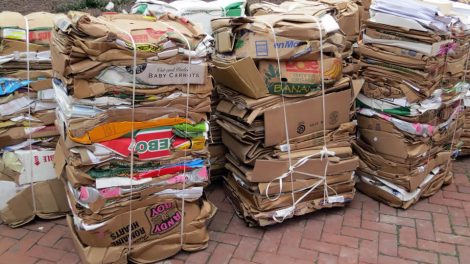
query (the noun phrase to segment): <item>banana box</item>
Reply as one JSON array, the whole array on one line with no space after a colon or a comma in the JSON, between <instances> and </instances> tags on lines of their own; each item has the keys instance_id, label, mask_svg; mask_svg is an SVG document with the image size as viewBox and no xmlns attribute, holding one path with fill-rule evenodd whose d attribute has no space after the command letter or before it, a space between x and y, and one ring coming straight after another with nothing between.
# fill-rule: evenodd
<instances>
[{"instance_id":1,"label":"banana box","mask_svg":"<svg viewBox=\"0 0 470 264\"><path fill-rule=\"evenodd\" d=\"M322 72L321 62L316 60L306 61L281 61L279 66L277 61L267 60L261 60L258 67L269 93L274 94L296 95L305 94L321 90ZM323 73L325 85L329 85L333 84L341 78L342 74L342 62L340 58L328 57L323 60Z\"/></svg>"}]
</instances>

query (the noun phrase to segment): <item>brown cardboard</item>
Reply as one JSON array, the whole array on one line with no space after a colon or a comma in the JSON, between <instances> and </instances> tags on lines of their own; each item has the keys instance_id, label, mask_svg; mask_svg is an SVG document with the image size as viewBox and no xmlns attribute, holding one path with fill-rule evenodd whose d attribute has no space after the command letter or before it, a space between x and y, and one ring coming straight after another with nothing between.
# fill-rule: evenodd
<instances>
[{"instance_id":1,"label":"brown cardboard","mask_svg":"<svg viewBox=\"0 0 470 264\"><path fill-rule=\"evenodd\" d=\"M43 219L52 219L59 218L65 215L69 210L62 182L55 179L42 182L35 183L32 187L30 186L17 193L18 194L7 202L7 207L0 211L0 218L7 224L12 227L17 227L25 224L33 220L37 216ZM34 211L33 200L33 196L31 188L33 188L36 207L36 211Z\"/></svg>"},{"instance_id":2,"label":"brown cardboard","mask_svg":"<svg viewBox=\"0 0 470 264\"><path fill-rule=\"evenodd\" d=\"M289 137L293 138L301 135L323 130L323 117L322 113L323 101L321 96L308 99L298 102L286 105L285 107ZM325 95L324 101L326 124L326 129L335 129L341 124L349 121L349 112L351 105L351 89L330 93ZM280 143L286 140L285 123L283 111L283 107L280 107L268 110L264 113L265 133L265 146L272 146Z\"/></svg>"},{"instance_id":3,"label":"brown cardboard","mask_svg":"<svg viewBox=\"0 0 470 264\"><path fill-rule=\"evenodd\" d=\"M282 161L278 160L257 160L252 175L247 175L247 179L251 182L269 182L287 172L289 168L289 162L286 160ZM327 175L331 175L338 174L349 171L353 171L359 166L359 159L356 157L338 162L328 162ZM324 175L326 163L326 159L322 160L318 159L311 159L301 166L295 169L295 171L309 173L319 175ZM297 178L295 177L305 178L300 174L294 173L292 177Z\"/></svg>"},{"instance_id":4,"label":"brown cardboard","mask_svg":"<svg viewBox=\"0 0 470 264\"><path fill-rule=\"evenodd\" d=\"M154 204L131 211L132 214L131 235L135 244L153 240L163 239L167 236L175 235L179 236L181 229L181 224L185 223L184 232L190 232L198 229L205 230L207 221L215 214L216 208L208 201L185 202L184 214L182 210L182 204L180 199L157 199ZM127 245L129 232L129 212L127 212L116 216L109 220L102 227L89 231L74 229L83 244L95 247L103 247ZM209 240L206 232L205 237L201 237L201 242Z\"/></svg>"},{"instance_id":5,"label":"brown cardboard","mask_svg":"<svg viewBox=\"0 0 470 264\"><path fill-rule=\"evenodd\" d=\"M254 62L250 57L247 57L232 63L224 63L226 62L213 61L214 66L211 70L212 75L217 82L226 86L245 95L256 99L267 96L268 91Z\"/></svg>"},{"instance_id":6,"label":"brown cardboard","mask_svg":"<svg viewBox=\"0 0 470 264\"><path fill-rule=\"evenodd\" d=\"M280 62L281 72L282 76L280 81L279 76L279 66L277 61L271 61L263 60L259 62L259 71L264 80L266 86L270 94L306 94L321 89L322 74L321 73L321 65L320 61L286 61ZM325 58L323 64L324 80L325 84L330 84L338 80L342 75L342 60L339 58Z\"/></svg>"}]
</instances>

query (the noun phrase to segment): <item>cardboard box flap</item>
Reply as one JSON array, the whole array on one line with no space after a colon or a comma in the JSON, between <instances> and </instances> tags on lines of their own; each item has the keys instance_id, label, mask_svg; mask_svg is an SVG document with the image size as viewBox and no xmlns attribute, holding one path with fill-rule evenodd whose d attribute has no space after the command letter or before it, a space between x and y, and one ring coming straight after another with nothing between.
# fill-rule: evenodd
<instances>
[{"instance_id":1,"label":"cardboard box flap","mask_svg":"<svg viewBox=\"0 0 470 264\"><path fill-rule=\"evenodd\" d=\"M66 156L63 150L62 142L63 140L61 137L58 142L56 146L54 157L54 168L55 174L58 179L60 179L65 167L66 163Z\"/></svg>"},{"instance_id":2,"label":"cardboard box flap","mask_svg":"<svg viewBox=\"0 0 470 264\"><path fill-rule=\"evenodd\" d=\"M67 222L71 236L78 254L80 258L83 263L96 264L128 264L127 258L128 246L119 246L102 248L98 247L94 247L84 246L80 241L73 227L73 221L71 216L67 216Z\"/></svg>"},{"instance_id":3,"label":"cardboard box flap","mask_svg":"<svg viewBox=\"0 0 470 264\"><path fill-rule=\"evenodd\" d=\"M269 160L257 160L254 168L253 173L248 180L252 182L267 182L271 181L280 176L284 173L288 171L289 165L289 161ZM343 173L349 171L354 171L358 167L359 163L359 159L355 156L354 158L346 160L341 161L337 163L329 162L327 173L327 175L331 175ZM320 175L324 175L324 169L326 165L326 160L322 161L319 158L314 160L309 160L303 165L297 168L296 171L303 172ZM294 177L296 175L294 172Z\"/></svg>"},{"instance_id":4,"label":"cardboard box flap","mask_svg":"<svg viewBox=\"0 0 470 264\"><path fill-rule=\"evenodd\" d=\"M268 95L268 90L252 58L247 57L232 63L227 63L214 61L214 66L211 70L213 76L217 82L222 84L249 97L257 99Z\"/></svg>"},{"instance_id":5,"label":"cardboard box flap","mask_svg":"<svg viewBox=\"0 0 470 264\"><path fill-rule=\"evenodd\" d=\"M287 124L285 123L282 106L272 109L267 110L264 114L265 126L265 146L271 146L279 144L286 140L286 136L285 125L287 125L290 139L306 134L318 131L323 130L323 117L322 113L323 101L321 96L320 96L285 105L285 109L287 118ZM326 129L336 129L340 124L349 122L349 113L351 105L351 89L326 94L324 101L325 105Z\"/></svg>"}]
</instances>

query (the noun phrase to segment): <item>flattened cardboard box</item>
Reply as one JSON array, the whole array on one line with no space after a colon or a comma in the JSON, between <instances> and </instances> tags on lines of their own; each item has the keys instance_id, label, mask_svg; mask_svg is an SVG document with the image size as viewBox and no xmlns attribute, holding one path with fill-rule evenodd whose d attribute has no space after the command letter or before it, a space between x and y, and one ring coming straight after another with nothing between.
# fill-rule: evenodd
<instances>
[{"instance_id":1,"label":"flattened cardboard box","mask_svg":"<svg viewBox=\"0 0 470 264\"><path fill-rule=\"evenodd\" d=\"M62 217L70 211L66 200L65 191L62 182L57 179L41 182L33 184L34 192L34 197L36 206L36 210L34 212L32 191L30 186L17 193L14 197L9 200L6 207L0 211L0 217L4 222L12 227L17 227L25 224L33 220L36 215L40 218L45 219L53 219Z\"/></svg>"},{"instance_id":2,"label":"flattened cardboard box","mask_svg":"<svg viewBox=\"0 0 470 264\"><path fill-rule=\"evenodd\" d=\"M321 96L317 97L286 105L285 107L287 123L284 122L283 107L276 108L268 110L264 113L265 137L265 146L273 146L286 141L286 135L285 126L286 124L290 138L297 137L306 134L323 130L323 101ZM324 100L326 129L331 130L340 126L340 124L349 122L349 113L351 106L352 97L351 92L351 88L347 90L326 94Z\"/></svg>"},{"instance_id":3,"label":"flattened cardboard box","mask_svg":"<svg viewBox=\"0 0 470 264\"><path fill-rule=\"evenodd\" d=\"M279 67L277 61L268 61L264 60L259 62L259 71L264 80L266 86L270 94L306 94L321 89L321 66L320 61L313 60L311 61L289 61L280 63L282 76L280 81L279 76ZM323 63L324 80L326 85L332 83L339 79L342 75L342 61L338 58L326 58Z\"/></svg>"}]
</instances>

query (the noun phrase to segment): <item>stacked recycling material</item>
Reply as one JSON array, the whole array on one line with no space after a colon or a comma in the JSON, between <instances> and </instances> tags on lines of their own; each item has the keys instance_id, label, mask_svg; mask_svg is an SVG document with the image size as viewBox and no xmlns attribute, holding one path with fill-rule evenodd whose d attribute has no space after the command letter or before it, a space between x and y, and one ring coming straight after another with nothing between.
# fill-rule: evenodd
<instances>
[{"instance_id":1,"label":"stacked recycling material","mask_svg":"<svg viewBox=\"0 0 470 264\"><path fill-rule=\"evenodd\" d=\"M216 89L214 89L212 95L212 112L210 118L210 140L209 144L210 162L210 177L211 181L218 180L228 173L225 167L226 162L225 154L228 152L225 146L222 142L222 130L220 126L217 122L218 118L218 115L216 111L217 106L220 101L220 97Z\"/></svg>"},{"instance_id":2,"label":"stacked recycling material","mask_svg":"<svg viewBox=\"0 0 470 264\"><path fill-rule=\"evenodd\" d=\"M1 122L0 145L1 152L0 169L0 219L12 227L16 227L27 223L34 219L35 215L41 218L50 219L61 217L67 213L68 207L65 201L65 194L59 180L56 179L53 167L54 148L59 134L54 125L56 104L51 83L52 76L49 44L54 15L42 12L34 13L24 16L18 13L10 12L0 12L0 112Z\"/></svg>"},{"instance_id":3,"label":"stacked recycling material","mask_svg":"<svg viewBox=\"0 0 470 264\"><path fill-rule=\"evenodd\" d=\"M215 0L211 1L193 0L181 0L168 3L164 1L152 0L137 0L133 7L131 9L131 13L146 15L159 16L169 12L170 13L186 18L202 28L207 33L212 34L210 22L212 18L223 17L235 17L244 16L245 12L246 0Z\"/></svg>"},{"instance_id":4,"label":"stacked recycling material","mask_svg":"<svg viewBox=\"0 0 470 264\"><path fill-rule=\"evenodd\" d=\"M464 127L463 132L461 136L462 146L460 151L461 151L460 155L470 155L470 91L468 91L464 100L464 116L465 114L464 121Z\"/></svg>"},{"instance_id":5,"label":"stacked recycling material","mask_svg":"<svg viewBox=\"0 0 470 264\"><path fill-rule=\"evenodd\" d=\"M69 222L73 238L83 262L90 263L153 263L173 255L181 250L194 251L207 247L209 238L206 224L215 213L216 208L203 198L203 189L208 183L208 151L207 146L208 122L207 117L211 110L211 97L212 85L207 70L206 56L213 50L212 39L187 20L168 14L157 19L138 15L112 15L96 18L84 13L70 12L66 18L56 20L52 40L53 69L57 77L53 82L59 106L57 112L61 136L56 152L56 171L64 179L67 196L73 215Z\"/></svg>"},{"instance_id":6,"label":"stacked recycling material","mask_svg":"<svg viewBox=\"0 0 470 264\"><path fill-rule=\"evenodd\" d=\"M454 17L440 16L437 8L419 1L407 0L388 1L376 0L371 7L372 18L365 23L362 39L358 44L357 51L360 56L361 73L366 81L357 100L358 139L354 146L361 160L357 174L360 180L357 184L358 189L370 196L395 207L407 208L423 197L431 196L440 189L442 185L452 182L451 156L462 132L461 101L469 85L465 83L455 83L453 87L447 89L444 82L446 59L455 46L455 42L451 37L451 24L456 22Z\"/></svg>"},{"instance_id":7,"label":"stacked recycling material","mask_svg":"<svg viewBox=\"0 0 470 264\"><path fill-rule=\"evenodd\" d=\"M293 14L303 14L311 16L321 16L325 14L332 14L339 25L340 29L346 36L347 41L345 42L346 46L343 50L342 54L342 58L347 62L351 61L352 50L352 45L358 40L360 29L360 11L358 5L352 0L334 0L336 1L326 0L315 1L307 0L295 0L293 1L285 1L279 4L275 4L267 2L256 3L249 6L249 13L254 16L270 14L284 14L288 13ZM354 70L349 67L344 67L345 74Z\"/></svg>"},{"instance_id":8,"label":"stacked recycling material","mask_svg":"<svg viewBox=\"0 0 470 264\"><path fill-rule=\"evenodd\" d=\"M222 141L228 149L226 168L231 172L223 179L226 193L239 215L250 225L264 226L281 222L285 219L330 207L342 206L353 199L355 193L353 172L358 167L358 158L352 154L350 139L356 126L350 122L350 109L353 98L350 79L342 75L342 53L345 48L346 38L339 30L339 26L331 15L325 14L317 16L281 13L242 18L223 18L211 20L216 40L216 53L213 57L211 72L214 77L221 102L217 105L218 123L222 128Z\"/></svg>"}]
</instances>

